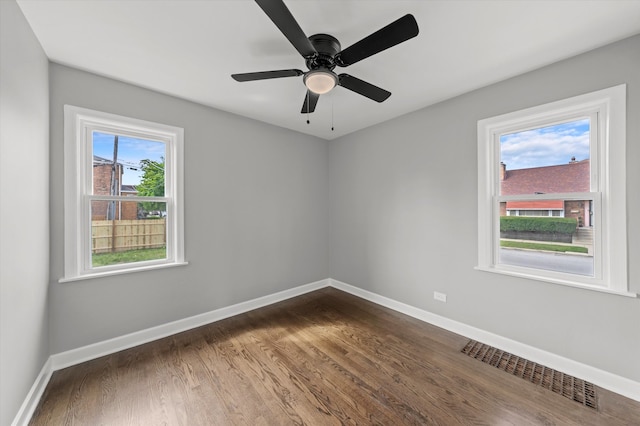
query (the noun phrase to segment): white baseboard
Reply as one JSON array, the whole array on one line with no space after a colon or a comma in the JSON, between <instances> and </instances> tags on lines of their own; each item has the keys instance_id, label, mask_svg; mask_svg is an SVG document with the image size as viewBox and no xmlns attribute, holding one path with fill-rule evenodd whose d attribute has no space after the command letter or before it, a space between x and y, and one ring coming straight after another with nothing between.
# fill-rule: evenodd
<instances>
[{"instance_id":1,"label":"white baseboard","mask_svg":"<svg viewBox=\"0 0 640 426\"><path fill-rule=\"evenodd\" d=\"M28 424L35 411L53 372L51 362L51 358L48 358L37 377L19 410L11 424L13 426L20 426Z\"/></svg>"},{"instance_id":2,"label":"white baseboard","mask_svg":"<svg viewBox=\"0 0 640 426\"><path fill-rule=\"evenodd\" d=\"M246 312L282 301L329 286L329 278L311 283L208 312L118 337L60 353L51 355L46 362L12 423L12 426L27 426L54 371L58 370L156 340Z\"/></svg>"},{"instance_id":3,"label":"white baseboard","mask_svg":"<svg viewBox=\"0 0 640 426\"><path fill-rule=\"evenodd\" d=\"M57 370L143 344L240 314L329 286L329 278L240 303L165 324L114 338L53 355L50 357L53 371Z\"/></svg>"},{"instance_id":4,"label":"white baseboard","mask_svg":"<svg viewBox=\"0 0 640 426\"><path fill-rule=\"evenodd\" d=\"M640 383L560 356L429 312L351 285L332 279L325 279L276 293L147 329L64 352L51 355L46 362L11 425L22 426L28 424L54 371L149 342L211 323L329 286L333 287L372 302L447 330L498 348L519 356L591 382L598 386L640 402Z\"/></svg>"},{"instance_id":5,"label":"white baseboard","mask_svg":"<svg viewBox=\"0 0 640 426\"><path fill-rule=\"evenodd\" d=\"M330 278L329 283L333 287L385 307L466 337L498 348L529 360L588 381L603 388L640 402L640 383L588 365L518 342L463 323L458 322L377 294Z\"/></svg>"}]
</instances>

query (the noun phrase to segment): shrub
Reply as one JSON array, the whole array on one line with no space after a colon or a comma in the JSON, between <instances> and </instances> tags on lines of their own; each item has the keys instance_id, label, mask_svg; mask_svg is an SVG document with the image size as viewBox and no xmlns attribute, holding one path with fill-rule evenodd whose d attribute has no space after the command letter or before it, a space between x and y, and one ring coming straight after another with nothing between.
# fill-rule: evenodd
<instances>
[{"instance_id":1,"label":"shrub","mask_svg":"<svg viewBox=\"0 0 640 426\"><path fill-rule=\"evenodd\" d=\"M507 232L511 231L520 232L555 233L568 234L573 234L576 230L578 221L574 218L558 218L534 217L502 216L500 219L500 232Z\"/></svg>"}]
</instances>

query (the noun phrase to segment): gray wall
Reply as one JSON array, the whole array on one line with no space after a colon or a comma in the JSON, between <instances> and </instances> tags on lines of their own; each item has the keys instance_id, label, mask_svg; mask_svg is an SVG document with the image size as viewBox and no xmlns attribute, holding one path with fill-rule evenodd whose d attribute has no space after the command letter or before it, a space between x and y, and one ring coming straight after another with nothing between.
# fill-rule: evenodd
<instances>
[{"instance_id":1,"label":"gray wall","mask_svg":"<svg viewBox=\"0 0 640 426\"><path fill-rule=\"evenodd\" d=\"M50 315L51 353L56 353L180 319L326 278L329 274L328 229L328 142L318 139L56 64L50 65L51 172L51 254ZM188 266L66 283L57 283L63 272L63 104L69 104L185 128L185 249Z\"/></svg>"},{"instance_id":2,"label":"gray wall","mask_svg":"<svg viewBox=\"0 0 640 426\"><path fill-rule=\"evenodd\" d=\"M640 300L473 270L477 260L477 149L476 124L480 119L620 84L627 83L627 134L628 250L630 289L640 293L640 192L638 186L640 175L640 35L515 78L481 89L331 142L330 148L331 210L330 217L332 278L565 357L635 380L640 382ZM447 304L432 300L434 290L448 294Z\"/></svg>"},{"instance_id":3,"label":"gray wall","mask_svg":"<svg viewBox=\"0 0 640 426\"><path fill-rule=\"evenodd\" d=\"M640 300L474 271L477 254L476 124L479 119L623 83L628 85L627 185L628 189L629 274L631 291L640 292L640 223L634 218L640 209L640 169L635 165L640 156L640 37L635 37L462 96L336 140L328 142L52 63L47 83L47 60L14 1L0 1L1 126L0 131L0 232L1 347L0 424L10 423L49 354L53 354L330 277L640 382ZM63 104L78 106L185 127L186 251L189 266L60 284L63 266ZM446 305L432 300L434 289L449 294ZM27 220L31 227L15 226Z\"/></svg>"},{"instance_id":4,"label":"gray wall","mask_svg":"<svg viewBox=\"0 0 640 426\"><path fill-rule=\"evenodd\" d=\"M49 265L49 199L48 176L49 168L48 60L15 1L0 1L0 309L0 424L7 425L12 421L49 355L47 317L47 296Z\"/></svg>"}]
</instances>

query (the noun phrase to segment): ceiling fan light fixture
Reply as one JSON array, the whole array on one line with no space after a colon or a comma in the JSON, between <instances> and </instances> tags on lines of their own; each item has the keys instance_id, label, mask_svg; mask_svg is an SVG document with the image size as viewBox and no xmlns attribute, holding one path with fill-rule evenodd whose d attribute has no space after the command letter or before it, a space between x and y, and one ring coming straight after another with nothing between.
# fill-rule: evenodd
<instances>
[{"instance_id":1,"label":"ceiling fan light fixture","mask_svg":"<svg viewBox=\"0 0 640 426\"><path fill-rule=\"evenodd\" d=\"M333 72L326 70L312 70L305 74L304 79L304 83L309 90L315 93L320 95L325 94L332 90L336 86L338 81L337 76Z\"/></svg>"}]
</instances>

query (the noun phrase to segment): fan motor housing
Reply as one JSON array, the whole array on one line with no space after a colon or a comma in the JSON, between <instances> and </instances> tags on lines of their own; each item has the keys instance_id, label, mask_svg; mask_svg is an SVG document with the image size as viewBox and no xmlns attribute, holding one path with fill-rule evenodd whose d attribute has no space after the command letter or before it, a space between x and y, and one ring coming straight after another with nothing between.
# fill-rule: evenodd
<instances>
[{"instance_id":1,"label":"fan motor housing","mask_svg":"<svg viewBox=\"0 0 640 426\"><path fill-rule=\"evenodd\" d=\"M318 54L308 58L306 62L307 66L310 70L313 70L321 68L325 68L330 70L334 69L336 65L334 59L335 55L341 51L341 46L338 40L333 36L326 34L316 34L309 37L308 38L311 43Z\"/></svg>"}]
</instances>

